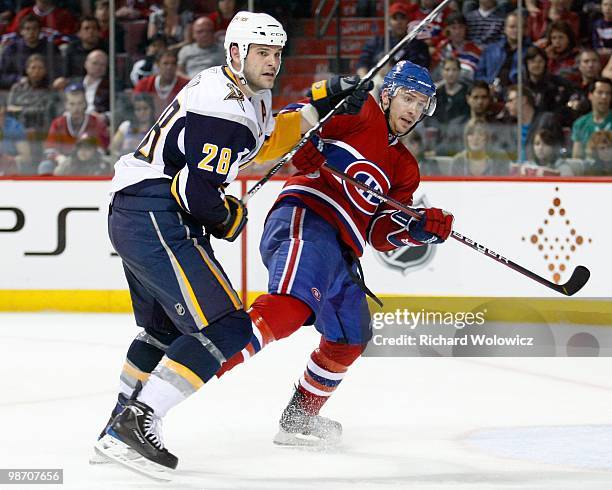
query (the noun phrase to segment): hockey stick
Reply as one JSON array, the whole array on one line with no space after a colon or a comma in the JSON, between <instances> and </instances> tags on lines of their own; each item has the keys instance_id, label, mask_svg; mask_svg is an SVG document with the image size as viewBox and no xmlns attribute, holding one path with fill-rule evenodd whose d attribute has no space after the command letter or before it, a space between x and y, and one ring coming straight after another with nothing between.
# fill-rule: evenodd
<instances>
[{"instance_id":1,"label":"hockey stick","mask_svg":"<svg viewBox=\"0 0 612 490\"><path fill-rule=\"evenodd\" d=\"M287 153L255 184L247 192L242 198L242 203L246 205L249 200L260 190L262 186L272 178L282 167L289 160L303 147L312 135L319 131L324 124L341 108L346 98L343 98L330 112L320 119L318 123L305 133L302 138L293 149ZM407 43L413 40L422 29L434 19L451 0L442 0L442 2L423 19L402 39L373 67L368 72L360 81L354 89L358 90L368 83L393 56Z\"/></svg>"},{"instance_id":2,"label":"hockey stick","mask_svg":"<svg viewBox=\"0 0 612 490\"><path fill-rule=\"evenodd\" d=\"M552 282L546 279L490 249L453 230L451 236L459 242L508 267L547 287L567 296L571 296L578 292L587 282L590 276L590 271L585 266L580 265L575 268L570 278L565 284L559 285ZM352 177L327 165L322 165L322 169L364 191L386 203L392 207L405 213L416 219L421 219L421 215L416 211L410 208L398 201L366 185Z\"/></svg>"}]
</instances>

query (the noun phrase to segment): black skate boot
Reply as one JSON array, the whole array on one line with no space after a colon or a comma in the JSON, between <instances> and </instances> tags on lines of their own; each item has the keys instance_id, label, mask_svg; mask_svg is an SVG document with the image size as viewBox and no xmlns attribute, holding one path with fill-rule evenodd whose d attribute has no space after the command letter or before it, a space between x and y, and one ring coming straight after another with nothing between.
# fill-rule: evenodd
<instances>
[{"instance_id":1,"label":"black skate boot","mask_svg":"<svg viewBox=\"0 0 612 490\"><path fill-rule=\"evenodd\" d=\"M110 426L115 417L125 408L128 399L125 395L120 393L116 404L111 413L111 415L107 423L97 439L100 440L105 434L107 430ZM107 464L113 461L107 457L102 453L94 446L94 451L89 460L89 464L95 465L100 464Z\"/></svg>"},{"instance_id":2,"label":"black skate boot","mask_svg":"<svg viewBox=\"0 0 612 490\"><path fill-rule=\"evenodd\" d=\"M278 445L304 447L326 447L335 445L341 442L342 426L339 422L317 415L310 414L305 408L305 397L300 391L296 389L288 405L281 416L279 423L279 431L274 438L273 442Z\"/></svg>"},{"instance_id":3,"label":"black skate boot","mask_svg":"<svg viewBox=\"0 0 612 490\"><path fill-rule=\"evenodd\" d=\"M178 459L165 448L161 437L161 419L155 415L151 408L138 400L133 399L128 401L123 411L117 415L103 437L97 442L96 446L102 453L116 461L134 470L156 479L167 480L172 479L169 470L173 470L177 467Z\"/></svg>"}]
</instances>

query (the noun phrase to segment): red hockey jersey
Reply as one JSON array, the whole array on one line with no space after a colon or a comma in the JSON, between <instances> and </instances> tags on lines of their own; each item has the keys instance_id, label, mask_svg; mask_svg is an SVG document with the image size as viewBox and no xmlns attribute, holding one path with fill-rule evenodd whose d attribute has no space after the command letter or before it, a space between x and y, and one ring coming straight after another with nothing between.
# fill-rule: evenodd
<instances>
[{"instance_id":1,"label":"red hockey jersey","mask_svg":"<svg viewBox=\"0 0 612 490\"><path fill-rule=\"evenodd\" d=\"M15 17L7 29L7 32L18 32L21 20L28 15L32 14L37 16L41 22L41 28L45 29L53 34L64 34L68 35L75 34L79 28L79 23L77 17L72 14L69 10L53 6L46 11L42 11L36 6L24 8L18 11Z\"/></svg>"},{"instance_id":2,"label":"red hockey jersey","mask_svg":"<svg viewBox=\"0 0 612 490\"><path fill-rule=\"evenodd\" d=\"M66 112L64 115L56 117L51 123L45 143L45 149L53 149L64 155L68 154L74 150L77 140L83 135L87 134L96 139L97 144L101 149L107 150L110 140L107 127L103 118L93 114L86 114L83 122L80 127L74 127L70 115Z\"/></svg>"},{"instance_id":3,"label":"red hockey jersey","mask_svg":"<svg viewBox=\"0 0 612 490\"><path fill-rule=\"evenodd\" d=\"M371 95L358 115L342 115L333 117L323 128L322 135L325 142L324 154L328 164L375 189L408 205L412 204L412 196L421 181L417 162L407 148L394 137L390 138L385 115ZM367 241L380 250L394 248L386 239L391 227L396 228L387 217L391 208L381 204L379 199L322 170L311 174L296 174L289 178L278 198L277 202L290 196L298 199L338 229L340 238L350 248L360 257Z\"/></svg>"}]
</instances>

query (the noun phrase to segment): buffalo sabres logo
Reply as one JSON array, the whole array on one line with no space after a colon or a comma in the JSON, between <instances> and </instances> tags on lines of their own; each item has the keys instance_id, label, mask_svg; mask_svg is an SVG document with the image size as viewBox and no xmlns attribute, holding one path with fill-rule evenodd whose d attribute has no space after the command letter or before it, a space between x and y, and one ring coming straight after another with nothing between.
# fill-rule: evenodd
<instances>
[{"instance_id":1,"label":"buffalo sabres logo","mask_svg":"<svg viewBox=\"0 0 612 490\"><path fill-rule=\"evenodd\" d=\"M228 88L230 89L230 93L225 96L224 100L236 100L239 104L242 110L244 111L244 101L245 99L243 94L236 86L231 83L227 83Z\"/></svg>"},{"instance_id":2,"label":"buffalo sabres logo","mask_svg":"<svg viewBox=\"0 0 612 490\"><path fill-rule=\"evenodd\" d=\"M386 266L392 269L396 269L405 274L424 267L432 260L435 252L435 245L430 245L416 246L410 246L397 248L388 252L375 252L375 256ZM423 207L430 207L424 195L414 201L413 206L418 208Z\"/></svg>"},{"instance_id":3,"label":"buffalo sabres logo","mask_svg":"<svg viewBox=\"0 0 612 490\"><path fill-rule=\"evenodd\" d=\"M387 177L382 170L373 163L366 160L357 160L346 167L345 173L376 191L380 193L385 193L391 187ZM343 180L342 184L346 194L354 205L362 212L368 215L374 214L381 201L371 193L357 188Z\"/></svg>"}]
</instances>

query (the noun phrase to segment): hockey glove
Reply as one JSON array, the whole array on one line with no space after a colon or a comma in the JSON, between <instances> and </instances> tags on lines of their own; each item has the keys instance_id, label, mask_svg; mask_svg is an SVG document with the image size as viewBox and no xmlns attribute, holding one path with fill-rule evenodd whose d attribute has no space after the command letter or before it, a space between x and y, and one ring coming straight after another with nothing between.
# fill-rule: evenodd
<instances>
[{"instance_id":1,"label":"hockey glove","mask_svg":"<svg viewBox=\"0 0 612 490\"><path fill-rule=\"evenodd\" d=\"M301 172L305 174L309 174L314 172L320 168L326 161L322 151L324 147L324 142L316 135L314 135L309 138L304 146L296 152L291 161L296 168Z\"/></svg>"},{"instance_id":2,"label":"hockey glove","mask_svg":"<svg viewBox=\"0 0 612 490\"><path fill-rule=\"evenodd\" d=\"M228 194L225 198L225 205L228 211L228 216L224 221L211 229L210 232L214 237L232 242L238 237L247 222L247 209L241 201L235 197Z\"/></svg>"},{"instance_id":3,"label":"hockey glove","mask_svg":"<svg viewBox=\"0 0 612 490\"><path fill-rule=\"evenodd\" d=\"M445 211L437 208L427 208L418 210L422 217L419 221L401 211L396 211L391 214L391 220L402 227L388 236L388 241L397 246L418 246L428 244L436 244L443 243L448 237L452 230L453 216Z\"/></svg>"},{"instance_id":4,"label":"hockey glove","mask_svg":"<svg viewBox=\"0 0 612 490\"><path fill-rule=\"evenodd\" d=\"M333 109L343 98L347 98L337 114L349 114L354 115L359 113L374 85L370 79L361 89L355 90L360 80L359 76L347 76L343 77L335 76L332 78L314 83L307 94L310 100L310 104L315 108L320 119Z\"/></svg>"}]
</instances>

